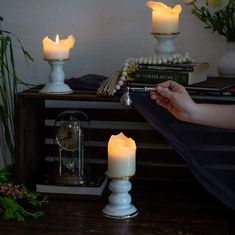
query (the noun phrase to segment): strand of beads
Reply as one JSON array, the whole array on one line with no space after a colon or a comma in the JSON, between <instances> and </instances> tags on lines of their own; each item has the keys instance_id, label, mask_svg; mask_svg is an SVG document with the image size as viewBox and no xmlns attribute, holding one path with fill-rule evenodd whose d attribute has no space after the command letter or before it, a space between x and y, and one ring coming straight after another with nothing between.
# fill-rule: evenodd
<instances>
[{"instance_id":1,"label":"strand of beads","mask_svg":"<svg viewBox=\"0 0 235 235\"><path fill-rule=\"evenodd\" d=\"M189 64L193 62L193 60L187 51L184 55L176 54L170 55L172 56L156 57L149 57L131 58L127 59L123 65L121 73L116 85L113 91L113 95L114 94L119 90L120 90L124 83L126 79L128 67L131 66L136 66L139 64L151 65L178 64Z\"/></svg>"},{"instance_id":2,"label":"strand of beads","mask_svg":"<svg viewBox=\"0 0 235 235\"><path fill-rule=\"evenodd\" d=\"M192 59L189 54L190 53L185 53L185 55L176 54L170 55L172 56L158 57L142 57L138 59L138 63L141 64L154 65L171 64L179 64L192 63L193 60Z\"/></svg>"},{"instance_id":3,"label":"strand of beads","mask_svg":"<svg viewBox=\"0 0 235 235\"><path fill-rule=\"evenodd\" d=\"M138 58L131 58L127 59L123 65L121 74L120 75L119 80L118 80L113 92L114 93L115 93L119 90L120 90L126 79L128 67L130 66L134 66L138 64Z\"/></svg>"}]
</instances>

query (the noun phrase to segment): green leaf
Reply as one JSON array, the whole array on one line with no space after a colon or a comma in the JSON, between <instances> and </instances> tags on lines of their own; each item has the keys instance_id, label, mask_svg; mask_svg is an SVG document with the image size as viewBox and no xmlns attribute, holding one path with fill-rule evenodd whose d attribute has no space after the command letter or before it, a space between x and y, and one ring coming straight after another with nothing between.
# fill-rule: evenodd
<instances>
[{"instance_id":1,"label":"green leaf","mask_svg":"<svg viewBox=\"0 0 235 235\"><path fill-rule=\"evenodd\" d=\"M37 219L43 215L44 215L44 212L40 211L32 212L26 210L14 199L10 197L6 197L6 196L2 198L0 196L0 205L5 211L3 214L5 219L14 220L16 220L20 222L24 222L26 217L32 217L36 219Z\"/></svg>"},{"instance_id":2,"label":"green leaf","mask_svg":"<svg viewBox=\"0 0 235 235\"><path fill-rule=\"evenodd\" d=\"M207 0L205 5L200 7L197 6L196 1L191 4L192 6L192 14L194 15L205 24L205 28L210 29L214 32L218 32L221 36L223 36L229 41L235 41L235 30L234 32L235 24L235 1L233 0ZM217 7L217 11L213 10L212 12L211 8L214 8Z\"/></svg>"},{"instance_id":3,"label":"green leaf","mask_svg":"<svg viewBox=\"0 0 235 235\"><path fill-rule=\"evenodd\" d=\"M0 23L0 117L1 137L4 137L4 142L9 150L11 154L11 160L13 164L15 160L15 142L14 144L15 136L14 128L15 116L15 109L17 106L17 101L16 97L18 90L18 84L28 85L21 80L17 75L15 67L14 50L12 43L12 38L16 39L18 46L25 57L26 63L28 60L33 61L33 59L29 53L25 49L19 38L14 34L2 28ZM25 218L28 217L38 218L44 214L42 211L31 212L26 210L21 206L17 200L9 196L0 197L0 216L6 219L10 219L15 220L21 222L25 221ZM40 206L45 203L47 203L47 197L42 197L39 193L28 191L25 186L21 186L21 190L23 190L23 194L28 203L36 206ZM9 183L13 183L13 165L8 165L8 166L0 170L0 184ZM0 21L3 21L3 17L0 16ZM2 149L4 155L5 148Z\"/></svg>"},{"instance_id":4,"label":"green leaf","mask_svg":"<svg viewBox=\"0 0 235 235\"><path fill-rule=\"evenodd\" d=\"M15 142L14 144L15 136L15 130L14 126L15 116L15 107L17 107L17 99L16 95L18 91L18 85L21 84L26 85L17 75L15 67L14 52L12 42L12 38L16 39L19 47L25 58L26 62L34 60L29 53L25 49L19 38L16 35L9 31L1 28L0 24L0 106L1 104L0 111L0 126L3 127L1 131L1 136L3 136L11 155L11 160L14 164L15 160ZM0 21L4 20L0 16ZM6 151L3 148L2 151ZM4 155L4 152L1 154Z\"/></svg>"},{"instance_id":5,"label":"green leaf","mask_svg":"<svg viewBox=\"0 0 235 235\"><path fill-rule=\"evenodd\" d=\"M40 194L40 193L27 190L27 188L26 187L22 185L22 188L24 192L25 197L29 203L35 206L43 206L41 205L46 204L48 203L47 196L42 196L42 194Z\"/></svg>"},{"instance_id":6,"label":"green leaf","mask_svg":"<svg viewBox=\"0 0 235 235\"><path fill-rule=\"evenodd\" d=\"M14 165L7 165L7 166L0 170L0 183L9 183L13 181L13 177L12 176Z\"/></svg>"}]
</instances>

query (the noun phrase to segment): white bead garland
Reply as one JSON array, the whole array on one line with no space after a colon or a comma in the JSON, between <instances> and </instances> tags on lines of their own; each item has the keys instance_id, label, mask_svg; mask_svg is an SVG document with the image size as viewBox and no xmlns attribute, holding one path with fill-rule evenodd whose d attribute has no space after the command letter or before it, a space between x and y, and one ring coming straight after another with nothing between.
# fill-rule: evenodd
<instances>
[{"instance_id":1,"label":"white bead garland","mask_svg":"<svg viewBox=\"0 0 235 235\"><path fill-rule=\"evenodd\" d=\"M187 51L184 56L177 53L170 56L160 57L149 57L131 58L127 59L123 65L121 75L113 91L113 93L116 93L119 89L120 91L122 84L123 86L125 79L126 81L127 71L129 66L135 66L139 64L150 65L154 65L181 64L188 64L193 62L193 60Z\"/></svg>"}]
</instances>

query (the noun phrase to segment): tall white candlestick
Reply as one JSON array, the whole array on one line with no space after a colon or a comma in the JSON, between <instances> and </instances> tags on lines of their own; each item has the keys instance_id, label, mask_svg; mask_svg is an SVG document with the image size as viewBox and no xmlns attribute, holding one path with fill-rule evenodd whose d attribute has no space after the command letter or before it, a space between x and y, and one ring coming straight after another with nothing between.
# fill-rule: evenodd
<instances>
[{"instance_id":1,"label":"tall white candlestick","mask_svg":"<svg viewBox=\"0 0 235 235\"><path fill-rule=\"evenodd\" d=\"M135 174L136 168L136 145L134 140L130 138L127 138L123 133L119 133L121 134L111 136L108 143L108 175L112 176L113 177L127 177L132 176Z\"/></svg>"}]
</instances>

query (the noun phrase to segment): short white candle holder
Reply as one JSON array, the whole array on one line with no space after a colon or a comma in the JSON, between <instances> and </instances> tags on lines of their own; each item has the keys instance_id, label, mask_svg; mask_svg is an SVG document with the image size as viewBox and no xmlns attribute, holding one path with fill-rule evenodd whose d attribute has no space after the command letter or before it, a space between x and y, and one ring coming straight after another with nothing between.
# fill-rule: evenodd
<instances>
[{"instance_id":1,"label":"short white candle holder","mask_svg":"<svg viewBox=\"0 0 235 235\"><path fill-rule=\"evenodd\" d=\"M132 189L132 185L129 179L131 177L122 177L118 178L110 176L106 172L106 176L111 179L110 183L109 184L109 188L112 192L108 199L109 203L107 204L103 210L103 215L109 218L118 219L126 219L134 217L138 215L138 213L137 208L130 202L132 201L131 196L128 192Z\"/></svg>"},{"instance_id":2,"label":"short white candle holder","mask_svg":"<svg viewBox=\"0 0 235 235\"><path fill-rule=\"evenodd\" d=\"M51 70L49 74L49 83L44 86L39 92L45 94L68 94L73 93L73 91L68 85L64 83L65 75L63 69L63 65L65 62L65 60L47 60L50 66Z\"/></svg>"},{"instance_id":3,"label":"short white candle holder","mask_svg":"<svg viewBox=\"0 0 235 235\"><path fill-rule=\"evenodd\" d=\"M176 50L175 44L175 40L176 36L180 33L171 33L167 34L161 33L152 33L152 34L158 41L155 47L155 52L158 58L159 57L170 56L174 54Z\"/></svg>"}]
</instances>

